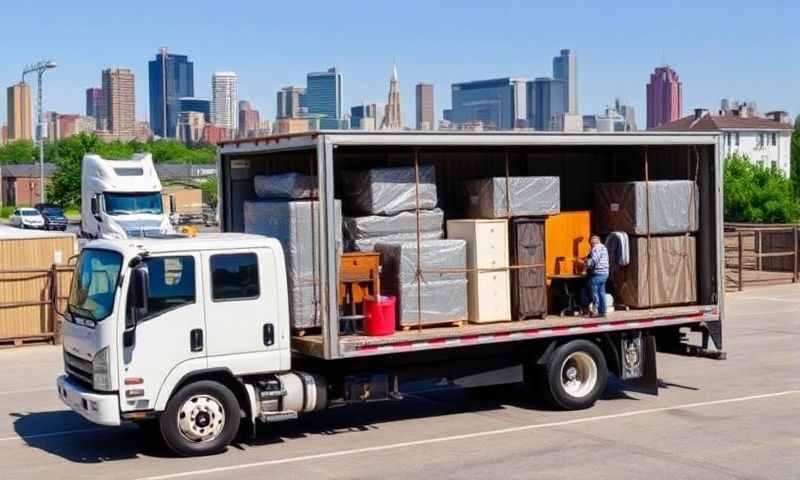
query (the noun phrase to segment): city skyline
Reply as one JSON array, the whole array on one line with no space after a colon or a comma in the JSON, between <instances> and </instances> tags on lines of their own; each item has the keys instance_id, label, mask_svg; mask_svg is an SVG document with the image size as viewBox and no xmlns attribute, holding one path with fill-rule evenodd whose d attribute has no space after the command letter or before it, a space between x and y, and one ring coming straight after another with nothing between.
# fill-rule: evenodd
<instances>
[{"instance_id":1,"label":"city skyline","mask_svg":"<svg viewBox=\"0 0 800 480\"><path fill-rule=\"evenodd\" d=\"M187 33L196 29L220 29L240 23L242 40L259 38L262 33L254 20L265 7L254 5L236 10L222 20L205 6L190 12L185 26L157 19L141 35L142 22L129 21L147 5L117 8L108 22L96 22L103 30L117 28L120 32L101 46L89 41L102 33L76 31L71 22L76 13L60 4L46 1L52 24L46 36L33 38L27 34L36 21L34 14L12 5L6 10L11 35L22 35L31 40L8 52L0 70L0 81L5 88L17 82L22 67L40 57L53 57L61 67L47 78L45 110L69 113L84 112L84 89L96 85L100 70L117 66L130 69L141 80L136 83L137 120L149 119L147 63L162 46L189 56L195 64L196 97L211 99L210 81L213 71L234 70L240 75L239 92L266 118L275 119L275 92L285 86L302 84L305 74L335 65L344 76L343 111L356 104L386 101L385 71L394 55L405 73L400 92L405 126L414 126L414 86L421 80L433 82L438 116L449 105L450 84L485 78L520 77L534 78L550 70L553 53L569 47L580 56L579 112L599 114L615 96L634 106L643 127L646 110L644 86L654 68L666 63L677 69L684 84L683 114L695 107L717 109L720 97L754 98L763 111L783 109L794 115L800 112L800 97L792 92L790 79L800 77L800 66L781 61L800 47L787 18L797 18L800 6L778 2L769 10L775 16L768 30L732 32L725 27L755 8L743 2L735 8L719 9L712 5L640 7L632 3L614 14L614 27L604 26L602 19L612 18L598 6L564 6L535 9L523 4L512 4L513 15L468 3L457 12L434 5L420 22L414 23L409 12L397 12L399 38L380 45L340 48L333 42L321 42L327 34L345 40L335 27L336 22L313 21L315 33L294 43L292 49L272 49L265 54L254 48L227 49L224 42L205 41ZM469 38L453 42L440 41L454 36L459 27L471 22L510 32L503 42ZM534 39L514 29L533 11L551 17ZM300 7L311 17L343 18L345 14L323 4ZM373 34L369 19L385 15L387 6L364 7L365 36ZM699 56L695 36L697 31L716 31L714 41L704 42ZM268 35L279 37L286 27L272 24ZM673 30L671 35L658 35L669 29L648 22L655 17ZM165 15L186 13L185 9L167 5ZM67 34L66 41L52 42L53 36ZM99 12L87 7L85 14L100 17ZM0 122L6 123L5 108L0 111ZM741 59L747 58L747 68L742 68Z\"/></svg>"}]
</instances>

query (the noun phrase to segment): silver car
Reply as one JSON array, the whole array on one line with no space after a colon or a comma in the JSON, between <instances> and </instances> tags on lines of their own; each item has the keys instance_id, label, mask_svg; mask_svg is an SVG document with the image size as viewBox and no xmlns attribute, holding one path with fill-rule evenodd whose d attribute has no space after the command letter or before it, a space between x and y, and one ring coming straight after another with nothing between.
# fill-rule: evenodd
<instances>
[{"instance_id":1,"label":"silver car","mask_svg":"<svg viewBox=\"0 0 800 480\"><path fill-rule=\"evenodd\" d=\"M39 229L43 229L45 224L44 218L42 216L39 211L33 208L19 208L13 212L13 213L9 218L11 225L25 229L30 228Z\"/></svg>"}]
</instances>

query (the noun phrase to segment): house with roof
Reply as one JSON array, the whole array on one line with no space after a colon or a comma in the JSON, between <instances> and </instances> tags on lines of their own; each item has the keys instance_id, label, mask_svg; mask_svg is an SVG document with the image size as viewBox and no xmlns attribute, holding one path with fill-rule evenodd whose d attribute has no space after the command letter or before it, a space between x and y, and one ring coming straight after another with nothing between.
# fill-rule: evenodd
<instances>
[{"instance_id":1,"label":"house with roof","mask_svg":"<svg viewBox=\"0 0 800 480\"><path fill-rule=\"evenodd\" d=\"M40 164L24 164L0 165L0 206L31 206L41 202ZM53 175L58 168L52 163L44 163L44 181L45 187L50 184Z\"/></svg>"},{"instance_id":2,"label":"house with roof","mask_svg":"<svg viewBox=\"0 0 800 480\"><path fill-rule=\"evenodd\" d=\"M749 116L747 110L734 110L727 114L711 115L708 110L697 108L694 114L660 125L652 130L659 131L715 131L721 133L721 155L723 159L734 153L745 155L753 162L766 167L779 168L786 177L790 177L790 160L791 138L793 127L789 122L788 113L781 111L768 112L766 117Z\"/></svg>"}]
</instances>

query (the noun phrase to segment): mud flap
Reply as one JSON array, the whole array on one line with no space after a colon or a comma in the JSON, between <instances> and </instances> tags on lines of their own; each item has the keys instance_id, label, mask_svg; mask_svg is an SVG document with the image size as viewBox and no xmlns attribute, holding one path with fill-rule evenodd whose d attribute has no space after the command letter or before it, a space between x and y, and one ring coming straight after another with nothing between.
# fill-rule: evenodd
<instances>
[{"instance_id":1,"label":"mud flap","mask_svg":"<svg viewBox=\"0 0 800 480\"><path fill-rule=\"evenodd\" d=\"M658 382L656 358L656 340L655 336L639 332L635 335L622 337L620 354L621 358L621 379L633 390L652 395L658 395Z\"/></svg>"}]
</instances>

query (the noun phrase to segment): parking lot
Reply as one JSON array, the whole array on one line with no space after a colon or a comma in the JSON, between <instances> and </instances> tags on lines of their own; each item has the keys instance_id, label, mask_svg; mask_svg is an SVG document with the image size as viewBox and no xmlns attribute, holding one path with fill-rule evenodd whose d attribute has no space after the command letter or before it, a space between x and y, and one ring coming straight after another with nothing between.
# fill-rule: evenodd
<instances>
[{"instance_id":1,"label":"parking lot","mask_svg":"<svg viewBox=\"0 0 800 480\"><path fill-rule=\"evenodd\" d=\"M59 403L53 384L62 369L60 348L54 346L0 350L0 445L0 470L3 478L423 478L800 478L800 286L783 284L728 295L724 330L727 361L662 355L658 359L661 388L658 397L637 393L612 383L601 401L590 410L561 413L527 400L520 387L467 390L423 391L399 402L342 408L310 415L293 422L262 426L256 439L244 438L222 455L192 459L175 458L132 426L110 429L93 426Z\"/></svg>"}]
</instances>

